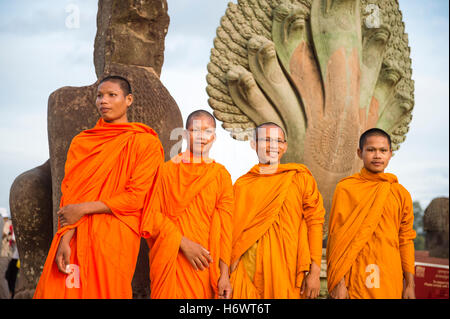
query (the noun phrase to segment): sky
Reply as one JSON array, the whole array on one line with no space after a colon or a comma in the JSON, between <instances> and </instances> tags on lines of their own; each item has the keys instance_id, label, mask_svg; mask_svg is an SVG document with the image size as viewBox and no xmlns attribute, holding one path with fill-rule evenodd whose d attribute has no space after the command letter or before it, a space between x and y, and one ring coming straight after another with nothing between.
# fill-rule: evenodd
<instances>
[{"instance_id":1,"label":"sky","mask_svg":"<svg viewBox=\"0 0 450 319\"><path fill-rule=\"evenodd\" d=\"M97 0L0 0L0 148L0 208L5 208L9 214L9 190L15 178L22 173L42 164L49 158L47 128L47 104L49 95L55 90L64 86L83 86L93 84L96 80L93 58L94 41L96 30ZM409 40L415 86L415 105L410 130L405 141L392 159L387 171L396 174L399 180L410 192L414 201L419 201L424 209L434 197L449 195L449 2L444 0L420 0L399 0ZM216 30L227 7L228 0L168 0L169 15L171 20L166 40L165 59L161 76L161 80L178 104L184 119L192 111L200 108L212 111L207 103L206 82L207 66ZM217 132L217 141L209 155L228 169L234 181L249 170L257 161L256 155L247 142L234 141L220 126Z\"/></svg>"}]
</instances>

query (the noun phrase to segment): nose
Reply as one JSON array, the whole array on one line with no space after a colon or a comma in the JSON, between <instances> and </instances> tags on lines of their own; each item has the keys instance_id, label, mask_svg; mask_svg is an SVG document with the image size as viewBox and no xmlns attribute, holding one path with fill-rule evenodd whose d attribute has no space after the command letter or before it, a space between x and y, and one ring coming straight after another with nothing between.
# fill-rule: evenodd
<instances>
[{"instance_id":1,"label":"nose","mask_svg":"<svg viewBox=\"0 0 450 319\"><path fill-rule=\"evenodd\" d=\"M97 97L97 103L101 105L101 104L105 104L107 101L107 100L106 96L102 95L98 96Z\"/></svg>"}]
</instances>

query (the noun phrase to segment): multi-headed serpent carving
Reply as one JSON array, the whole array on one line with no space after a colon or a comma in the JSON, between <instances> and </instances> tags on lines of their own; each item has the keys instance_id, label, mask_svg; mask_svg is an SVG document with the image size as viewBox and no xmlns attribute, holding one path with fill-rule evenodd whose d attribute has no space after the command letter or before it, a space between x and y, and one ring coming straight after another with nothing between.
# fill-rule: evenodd
<instances>
[{"instance_id":1,"label":"multi-headed serpent carving","mask_svg":"<svg viewBox=\"0 0 450 319\"><path fill-rule=\"evenodd\" d=\"M210 106L214 109L214 114L235 139L244 140L249 138L255 126L268 121L277 123L287 131L288 149L283 161L304 163L310 168L317 181L328 211L331 206L331 201L335 186L340 179L360 170L361 164L356 154L359 136L367 128L380 127L392 135L393 151L397 150L408 132L414 100L414 85L411 75L410 50L397 0L238 0L238 4L230 3L220 22L208 66L207 85Z\"/></svg>"}]
</instances>

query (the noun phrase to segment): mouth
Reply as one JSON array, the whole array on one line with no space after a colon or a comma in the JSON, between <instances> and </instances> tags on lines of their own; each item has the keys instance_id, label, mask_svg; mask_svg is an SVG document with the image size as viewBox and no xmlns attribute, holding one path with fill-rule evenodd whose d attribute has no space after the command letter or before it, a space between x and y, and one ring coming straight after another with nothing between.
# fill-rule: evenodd
<instances>
[{"instance_id":1,"label":"mouth","mask_svg":"<svg viewBox=\"0 0 450 319\"><path fill-rule=\"evenodd\" d=\"M371 162L372 165L377 166L381 166L385 163L381 162Z\"/></svg>"},{"instance_id":2,"label":"mouth","mask_svg":"<svg viewBox=\"0 0 450 319\"><path fill-rule=\"evenodd\" d=\"M204 147L208 145L208 142L206 142L194 141L194 143L192 143L198 147L204 148Z\"/></svg>"},{"instance_id":3,"label":"mouth","mask_svg":"<svg viewBox=\"0 0 450 319\"><path fill-rule=\"evenodd\" d=\"M277 157L279 156L279 151L269 151L266 153L268 155L266 156Z\"/></svg>"},{"instance_id":4,"label":"mouth","mask_svg":"<svg viewBox=\"0 0 450 319\"><path fill-rule=\"evenodd\" d=\"M104 107L100 107L100 109L99 109L101 113L106 113L110 111L112 109L110 108Z\"/></svg>"}]
</instances>

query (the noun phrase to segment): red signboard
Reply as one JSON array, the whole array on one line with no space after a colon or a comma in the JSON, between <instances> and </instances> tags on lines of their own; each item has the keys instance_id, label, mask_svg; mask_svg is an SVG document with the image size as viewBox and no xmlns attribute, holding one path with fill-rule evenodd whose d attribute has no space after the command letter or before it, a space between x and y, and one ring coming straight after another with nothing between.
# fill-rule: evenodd
<instances>
[{"instance_id":1,"label":"red signboard","mask_svg":"<svg viewBox=\"0 0 450 319\"><path fill-rule=\"evenodd\" d=\"M427 263L415 262L415 290L417 299L449 299L449 265L443 265Z\"/></svg>"}]
</instances>

